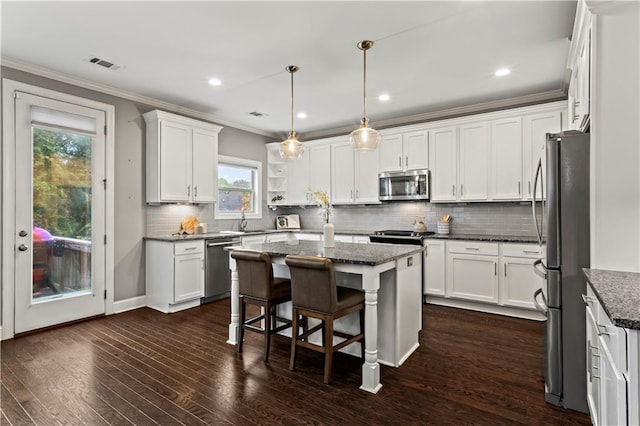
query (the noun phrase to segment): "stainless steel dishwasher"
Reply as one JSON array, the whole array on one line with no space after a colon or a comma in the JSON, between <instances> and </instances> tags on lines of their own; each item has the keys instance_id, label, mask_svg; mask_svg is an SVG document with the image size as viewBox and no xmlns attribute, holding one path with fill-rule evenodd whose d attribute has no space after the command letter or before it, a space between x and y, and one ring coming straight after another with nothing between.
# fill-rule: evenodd
<instances>
[{"instance_id":1,"label":"stainless steel dishwasher","mask_svg":"<svg viewBox=\"0 0 640 426\"><path fill-rule=\"evenodd\" d=\"M205 294L200 303L205 303L231 296L230 295L231 285L231 279L229 267L229 252L224 250L227 247L241 244L241 240L236 237L225 237L205 240L206 251L205 266L206 270L205 281Z\"/></svg>"}]
</instances>

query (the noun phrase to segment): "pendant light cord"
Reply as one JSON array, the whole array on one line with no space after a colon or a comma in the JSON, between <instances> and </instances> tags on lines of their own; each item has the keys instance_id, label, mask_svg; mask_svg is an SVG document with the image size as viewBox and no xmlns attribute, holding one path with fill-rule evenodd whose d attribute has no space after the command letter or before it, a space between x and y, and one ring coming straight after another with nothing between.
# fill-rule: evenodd
<instances>
[{"instance_id":1,"label":"pendant light cord","mask_svg":"<svg viewBox=\"0 0 640 426\"><path fill-rule=\"evenodd\" d=\"M290 72L291 76L291 131L293 134L294 130L294 122L293 118L294 110L294 93L293 72Z\"/></svg>"},{"instance_id":2,"label":"pendant light cord","mask_svg":"<svg viewBox=\"0 0 640 426\"><path fill-rule=\"evenodd\" d=\"M367 69L366 64L366 59L367 49L363 49L363 55L364 61L363 59L364 67L363 65L364 70L363 75L364 75L363 82L363 119L367 120L366 119L366 73Z\"/></svg>"}]
</instances>

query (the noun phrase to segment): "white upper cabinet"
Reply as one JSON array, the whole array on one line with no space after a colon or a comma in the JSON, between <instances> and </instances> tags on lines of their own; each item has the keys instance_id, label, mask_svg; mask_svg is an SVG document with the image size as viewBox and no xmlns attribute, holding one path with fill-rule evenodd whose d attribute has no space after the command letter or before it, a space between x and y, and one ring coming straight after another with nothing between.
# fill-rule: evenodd
<instances>
[{"instance_id":1,"label":"white upper cabinet","mask_svg":"<svg viewBox=\"0 0 640 426\"><path fill-rule=\"evenodd\" d=\"M155 110L144 114L146 125L146 202L151 203L175 203L179 202L206 203L216 202L217 196L217 173L218 133L223 127L156 110Z\"/></svg>"},{"instance_id":2,"label":"white upper cabinet","mask_svg":"<svg viewBox=\"0 0 640 426\"><path fill-rule=\"evenodd\" d=\"M307 146L301 158L286 160L287 174L287 179L286 204L297 205L305 205L310 203L309 191L310 173L309 175L310 154Z\"/></svg>"},{"instance_id":3,"label":"white upper cabinet","mask_svg":"<svg viewBox=\"0 0 640 426\"><path fill-rule=\"evenodd\" d=\"M217 199L217 177L218 137L217 132L198 128L193 128L193 141L192 146L193 150L192 157L192 163L193 201L199 203L214 203ZM212 167L210 160L211 158L217 158Z\"/></svg>"},{"instance_id":4,"label":"white upper cabinet","mask_svg":"<svg viewBox=\"0 0 640 426\"><path fill-rule=\"evenodd\" d=\"M331 145L332 159L332 204L350 204L379 203L378 196L378 151L355 153L350 142L339 142Z\"/></svg>"},{"instance_id":5,"label":"white upper cabinet","mask_svg":"<svg viewBox=\"0 0 640 426\"><path fill-rule=\"evenodd\" d=\"M354 192L355 182L355 154L351 145L349 142L339 142L331 146L332 158L332 203L337 204L349 204L354 202L355 196Z\"/></svg>"},{"instance_id":6,"label":"white upper cabinet","mask_svg":"<svg viewBox=\"0 0 640 426\"><path fill-rule=\"evenodd\" d=\"M382 172L391 171L399 171L421 169L427 169L429 164L428 157L428 131L417 131L408 133L387 135L383 136L379 147L380 153L380 166L379 170Z\"/></svg>"},{"instance_id":7,"label":"white upper cabinet","mask_svg":"<svg viewBox=\"0 0 640 426\"><path fill-rule=\"evenodd\" d=\"M590 30L586 30L584 38L579 45L577 57L571 67L572 72L569 84L568 96L569 108L569 129L579 129L588 115L590 106Z\"/></svg>"},{"instance_id":8,"label":"white upper cabinet","mask_svg":"<svg viewBox=\"0 0 640 426\"><path fill-rule=\"evenodd\" d=\"M379 203L378 190L378 177L379 155L377 150L372 152L360 152L355 155L355 196L354 203Z\"/></svg>"},{"instance_id":9,"label":"white upper cabinet","mask_svg":"<svg viewBox=\"0 0 640 426\"><path fill-rule=\"evenodd\" d=\"M561 131L561 120L566 113L566 102L556 102L546 104L456 118L393 129L388 135L384 130L379 148L372 152L355 152L346 137L334 137L305 143L305 153L302 158L283 162L277 154L277 144L268 145L268 185L269 199L279 195L286 199L269 204L306 205L313 203L309 191L320 190L327 191L333 204L363 204L378 203L378 173L426 169L430 170L430 202L462 202L511 201L530 200L537 161L543 152L547 133Z\"/></svg>"},{"instance_id":10,"label":"white upper cabinet","mask_svg":"<svg viewBox=\"0 0 640 426\"><path fill-rule=\"evenodd\" d=\"M309 185L311 191L324 191L331 197L331 147L328 143L321 145L308 147L310 157L309 162Z\"/></svg>"},{"instance_id":11,"label":"white upper cabinet","mask_svg":"<svg viewBox=\"0 0 640 426\"><path fill-rule=\"evenodd\" d=\"M448 127L446 128L436 129L429 131L429 140L430 162L429 168L431 173L431 201L438 201L447 202L456 201L457 193L457 127Z\"/></svg>"},{"instance_id":12,"label":"white upper cabinet","mask_svg":"<svg viewBox=\"0 0 640 426\"><path fill-rule=\"evenodd\" d=\"M488 199L488 139L487 134L488 125L483 122L459 126L459 201L479 201Z\"/></svg>"},{"instance_id":13,"label":"white upper cabinet","mask_svg":"<svg viewBox=\"0 0 640 426\"><path fill-rule=\"evenodd\" d=\"M521 116L498 120L491 121L491 154L492 159L491 166L491 199L496 201L501 200L521 200L523 193L522 183L523 169L523 153L522 120Z\"/></svg>"},{"instance_id":14,"label":"white upper cabinet","mask_svg":"<svg viewBox=\"0 0 640 426\"><path fill-rule=\"evenodd\" d=\"M539 160L542 160L542 170L543 176L546 176L546 169L545 146L547 133L556 133L561 131L561 111L558 110L541 113L524 115L523 121L523 198L528 200L532 199L534 179ZM536 187L536 200L543 199L542 188Z\"/></svg>"}]
</instances>

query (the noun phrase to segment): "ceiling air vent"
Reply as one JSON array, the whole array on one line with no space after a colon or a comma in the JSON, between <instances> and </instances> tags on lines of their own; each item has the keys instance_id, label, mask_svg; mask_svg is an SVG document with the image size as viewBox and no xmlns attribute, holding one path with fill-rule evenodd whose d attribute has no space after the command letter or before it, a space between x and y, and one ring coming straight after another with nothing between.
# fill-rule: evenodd
<instances>
[{"instance_id":1,"label":"ceiling air vent","mask_svg":"<svg viewBox=\"0 0 640 426\"><path fill-rule=\"evenodd\" d=\"M254 112L250 112L249 115L251 115L255 117L260 117L264 115L264 114L259 112L253 111Z\"/></svg>"},{"instance_id":2,"label":"ceiling air vent","mask_svg":"<svg viewBox=\"0 0 640 426\"><path fill-rule=\"evenodd\" d=\"M121 68L121 66L115 64L107 60L99 58L94 56L90 56L89 58L89 62L103 67L111 70L115 71Z\"/></svg>"}]
</instances>

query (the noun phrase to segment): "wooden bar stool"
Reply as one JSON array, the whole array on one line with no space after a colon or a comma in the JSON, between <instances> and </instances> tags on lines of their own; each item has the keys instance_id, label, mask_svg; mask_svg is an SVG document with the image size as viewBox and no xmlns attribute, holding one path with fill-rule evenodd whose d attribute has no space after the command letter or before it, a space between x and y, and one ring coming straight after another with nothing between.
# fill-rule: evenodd
<instances>
[{"instance_id":1,"label":"wooden bar stool","mask_svg":"<svg viewBox=\"0 0 640 426\"><path fill-rule=\"evenodd\" d=\"M264 334L264 362L268 362L271 336L278 332L291 327L291 320L281 318L276 316L276 306L280 304L291 300L291 287L290 280L286 278L274 278L271 259L268 253L254 251L236 250L231 252L231 257L236 260L239 284L240 306L240 324L238 341L236 348L238 352L242 352L244 329ZM247 302L264 308L264 313L246 320L246 306ZM264 320L264 328L258 327L252 324ZM281 326L276 326L278 321L283 322Z\"/></svg>"},{"instance_id":2,"label":"wooden bar stool","mask_svg":"<svg viewBox=\"0 0 640 426\"><path fill-rule=\"evenodd\" d=\"M334 352L354 342L361 341L361 355L364 360L364 292L357 290L336 286L334 265L330 259L310 256L298 256L288 255L285 260L290 269L293 307L292 314L292 342L290 364L289 369L294 371L297 346L302 346L325 354L324 377L324 383L330 383L332 360ZM334 330L334 320L359 310L360 332L355 335L345 333ZM305 319L309 317L321 320L320 324L298 335L298 315ZM308 336L322 329L322 346L313 344L308 341ZM333 345L333 335L345 339L337 344Z\"/></svg>"}]
</instances>

